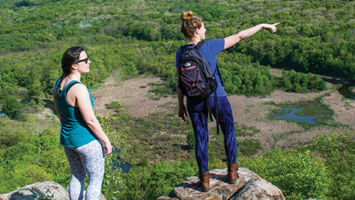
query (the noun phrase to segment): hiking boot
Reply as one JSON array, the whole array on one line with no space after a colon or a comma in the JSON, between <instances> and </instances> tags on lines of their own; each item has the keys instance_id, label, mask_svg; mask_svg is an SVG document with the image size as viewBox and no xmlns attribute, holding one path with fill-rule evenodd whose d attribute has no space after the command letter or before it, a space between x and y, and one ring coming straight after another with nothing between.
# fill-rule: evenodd
<instances>
[{"instance_id":1,"label":"hiking boot","mask_svg":"<svg viewBox=\"0 0 355 200\"><path fill-rule=\"evenodd\" d=\"M210 191L209 190L210 179L209 172L205 172L207 173L200 173L200 182L202 189L203 193L204 192Z\"/></svg>"},{"instance_id":2,"label":"hiking boot","mask_svg":"<svg viewBox=\"0 0 355 200\"><path fill-rule=\"evenodd\" d=\"M238 169L238 164L228 164L228 182L229 184L233 184L237 182L236 181L239 176L237 171Z\"/></svg>"}]
</instances>

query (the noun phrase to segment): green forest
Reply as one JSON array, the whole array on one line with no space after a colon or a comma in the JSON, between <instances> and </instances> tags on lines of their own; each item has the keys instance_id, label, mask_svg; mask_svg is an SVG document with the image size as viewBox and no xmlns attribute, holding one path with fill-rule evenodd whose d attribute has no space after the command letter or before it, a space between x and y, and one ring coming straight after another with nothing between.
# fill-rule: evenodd
<instances>
[{"instance_id":1,"label":"green forest","mask_svg":"<svg viewBox=\"0 0 355 200\"><path fill-rule=\"evenodd\" d=\"M276 33L271 34L264 30L218 55L219 66L226 90L229 94L264 97L275 90L298 93L317 92L327 89L326 83L321 76L350 80L355 80L355 2L348 0L335 1L293 0L288 1L276 0L253 1L241 0L185 0L21 0L0 0L0 111L7 115L0 114L0 193L6 193L24 185L40 181L53 180L67 187L70 175L69 167L58 137L60 125L54 118L47 118L48 128L43 130L37 129L39 123L34 115L46 107L53 108L51 93L54 82L61 74L60 60L64 51L71 46L78 45L85 47L92 64L90 73L82 77L82 81L91 89L99 88L107 77L118 70L122 81L148 73L164 80L164 88L155 92L175 95L176 83L175 52L186 40L181 32L181 12L190 10L203 19L207 30L206 39L222 38L258 24L281 22ZM186 177L197 174L197 166L194 157L191 127L178 121L176 114L160 113L137 119L124 112L118 101L107 106L115 111L115 115L99 118L114 145L121 150L120 157L133 166L128 174L112 168L116 159L114 155L107 159L103 191L107 199L154 199L167 194ZM326 135L320 134L309 143L287 150L274 149L257 154L258 144L252 141L241 143L239 147L239 163L252 170L281 189L287 199L355 199L355 193L355 153L355 142L351 131ZM156 131L164 131L170 134L187 135L189 154L181 157L181 150L173 144L169 136L151 137ZM226 168L221 159L222 151L210 154L210 168ZM269 68L282 69L282 77L276 77L270 73ZM223 141L217 140L210 143L210 148L223 145ZM237 134L245 134L246 127L237 127ZM160 155L157 161L152 155ZM138 138L140 143L132 142Z\"/></svg>"}]
</instances>

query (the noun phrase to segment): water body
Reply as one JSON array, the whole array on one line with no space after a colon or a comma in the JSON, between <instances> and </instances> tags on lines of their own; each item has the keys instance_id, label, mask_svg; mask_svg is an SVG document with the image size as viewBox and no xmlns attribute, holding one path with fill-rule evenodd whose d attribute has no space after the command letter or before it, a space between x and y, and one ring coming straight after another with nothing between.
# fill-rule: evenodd
<instances>
[{"instance_id":1,"label":"water body","mask_svg":"<svg viewBox=\"0 0 355 200\"><path fill-rule=\"evenodd\" d=\"M279 119L295 121L296 122L307 123L312 125L316 125L317 124L316 119L317 118L325 115L321 114L313 116L300 116L296 114L297 112L301 110L302 109L291 107L286 107L288 108L284 108L283 107L282 112L286 114L283 114L278 116Z\"/></svg>"},{"instance_id":2,"label":"water body","mask_svg":"<svg viewBox=\"0 0 355 200\"><path fill-rule=\"evenodd\" d=\"M296 103L293 105L286 105L275 115L276 119L289 120L300 123L305 123L311 125L318 125L322 120L316 120L319 118L331 118L332 114L332 112L325 106L318 101L305 101L307 102L302 102Z\"/></svg>"},{"instance_id":3,"label":"water body","mask_svg":"<svg viewBox=\"0 0 355 200\"><path fill-rule=\"evenodd\" d=\"M344 97L355 100L355 94L354 87L355 89L355 85L354 83L352 84L345 84L341 87L338 89L339 93L343 95Z\"/></svg>"}]
</instances>

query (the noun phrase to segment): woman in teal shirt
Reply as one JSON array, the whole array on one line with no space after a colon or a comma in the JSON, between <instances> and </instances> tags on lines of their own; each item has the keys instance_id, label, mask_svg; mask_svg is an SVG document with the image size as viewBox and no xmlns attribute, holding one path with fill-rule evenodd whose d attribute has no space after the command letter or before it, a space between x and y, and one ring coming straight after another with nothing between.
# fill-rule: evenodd
<instances>
[{"instance_id":1,"label":"woman in teal shirt","mask_svg":"<svg viewBox=\"0 0 355 200\"><path fill-rule=\"evenodd\" d=\"M62 58L62 68L63 72L62 76L58 78L54 86L53 96L56 109L61 122L60 141L63 146L71 168L71 177L69 187L69 193L70 199L83 199L83 192L86 173L89 175L89 179L85 199L90 200L100 199L101 188L104 172L104 152L101 141L104 143L107 155L113 151L109 139L103 130L94 113L93 106L93 99L88 89L80 81L81 75L90 72L90 61L85 51L82 47L76 46L66 50Z\"/></svg>"}]
</instances>

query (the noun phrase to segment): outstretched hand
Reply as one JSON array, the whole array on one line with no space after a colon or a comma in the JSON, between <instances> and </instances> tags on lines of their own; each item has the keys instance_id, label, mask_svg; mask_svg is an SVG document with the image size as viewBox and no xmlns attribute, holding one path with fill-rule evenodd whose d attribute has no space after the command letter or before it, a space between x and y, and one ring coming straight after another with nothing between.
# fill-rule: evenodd
<instances>
[{"instance_id":1,"label":"outstretched hand","mask_svg":"<svg viewBox=\"0 0 355 200\"><path fill-rule=\"evenodd\" d=\"M274 24L265 24L264 23L263 28L267 30L271 33L272 33L276 32L277 28L275 27L281 23L279 22L278 22Z\"/></svg>"}]
</instances>

